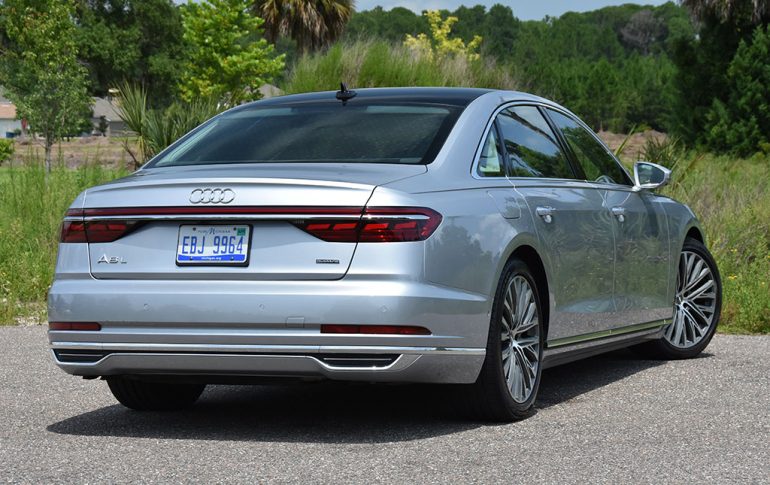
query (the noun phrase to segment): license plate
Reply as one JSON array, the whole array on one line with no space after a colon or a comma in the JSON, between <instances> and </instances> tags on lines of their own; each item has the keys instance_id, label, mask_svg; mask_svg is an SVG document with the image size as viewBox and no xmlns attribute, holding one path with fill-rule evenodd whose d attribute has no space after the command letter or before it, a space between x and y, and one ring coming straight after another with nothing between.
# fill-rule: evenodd
<instances>
[{"instance_id":1,"label":"license plate","mask_svg":"<svg viewBox=\"0 0 770 485\"><path fill-rule=\"evenodd\" d=\"M176 260L178 264L185 264L246 265L248 261L250 236L250 225L182 225L179 229L177 253Z\"/></svg>"}]
</instances>

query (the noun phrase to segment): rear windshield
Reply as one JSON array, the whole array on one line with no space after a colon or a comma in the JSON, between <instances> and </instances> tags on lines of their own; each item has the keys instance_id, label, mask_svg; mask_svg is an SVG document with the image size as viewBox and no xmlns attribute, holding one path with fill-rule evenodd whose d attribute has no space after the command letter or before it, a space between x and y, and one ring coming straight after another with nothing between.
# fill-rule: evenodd
<instances>
[{"instance_id":1,"label":"rear windshield","mask_svg":"<svg viewBox=\"0 0 770 485\"><path fill-rule=\"evenodd\" d=\"M387 103L368 104L360 100L344 105L340 102L300 104L293 106L256 106L235 110L216 117L195 130L160 156L148 167L156 167L226 163L285 163L318 162L417 164L430 163L438 152L462 109L455 106L412 103L391 104Z\"/></svg>"}]
</instances>

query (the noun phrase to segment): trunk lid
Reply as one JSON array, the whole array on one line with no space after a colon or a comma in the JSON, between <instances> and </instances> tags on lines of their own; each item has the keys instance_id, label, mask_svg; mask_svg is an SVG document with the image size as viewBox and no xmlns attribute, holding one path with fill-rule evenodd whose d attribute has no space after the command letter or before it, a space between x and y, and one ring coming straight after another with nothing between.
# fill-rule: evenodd
<instances>
[{"instance_id":1,"label":"trunk lid","mask_svg":"<svg viewBox=\"0 0 770 485\"><path fill-rule=\"evenodd\" d=\"M424 173L425 165L331 164L286 164L234 165L168 168L146 170L87 191L83 207L87 221L106 224L127 220L134 228L112 242L88 242L91 274L97 279L251 280L289 280L338 279L345 275L355 252L356 242L330 242L320 239L297 227L299 221L347 218L357 220L376 186ZM192 230L214 234L222 230L239 229L242 235L244 226L249 228L245 239L247 263L225 265L212 263L196 264L178 262L178 251L188 251L190 246L181 249L182 239ZM179 226L191 226L181 231Z\"/></svg>"}]
</instances>

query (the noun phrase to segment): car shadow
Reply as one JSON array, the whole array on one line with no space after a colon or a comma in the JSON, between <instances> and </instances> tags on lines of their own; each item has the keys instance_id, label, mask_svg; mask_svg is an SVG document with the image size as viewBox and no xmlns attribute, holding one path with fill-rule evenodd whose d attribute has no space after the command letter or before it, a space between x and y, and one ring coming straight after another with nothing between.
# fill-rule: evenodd
<instances>
[{"instance_id":1,"label":"car shadow","mask_svg":"<svg viewBox=\"0 0 770 485\"><path fill-rule=\"evenodd\" d=\"M70 435L271 442L362 443L402 442L441 436L478 428L486 424L463 418L454 405L458 388L450 386L410 385L378 385L329 382L258 386L209 386L196 405L187 410L171 413L135 412L116 404L73 416L47 426L49 432ZM545 410L553 405L567 403L581 395L665 362L640 359L630 351L622 350L544 371L536 412Z\"/></svg>"}]
</instances>

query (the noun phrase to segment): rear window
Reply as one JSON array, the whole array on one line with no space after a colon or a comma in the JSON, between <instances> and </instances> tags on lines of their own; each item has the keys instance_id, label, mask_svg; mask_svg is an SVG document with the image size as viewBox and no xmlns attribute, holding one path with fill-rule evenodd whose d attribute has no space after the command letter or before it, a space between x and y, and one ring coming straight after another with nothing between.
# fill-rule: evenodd
<instances>
[{"instance_id":1,"label":"rear window","mask_svg":"<svg viewBox=\"0 0 770 485\"><path fill-rule=\"evenodd\" d=\"M418 164L430 163L438 152L462 109L454 106L405 103L401 104L368 104L360 102L340 103L310 103L291 106L255 106L224 113L198 128L164 153L149 166L154 167L227 163L284 163L319 162Z\"/></svg>"}]
</instances>

